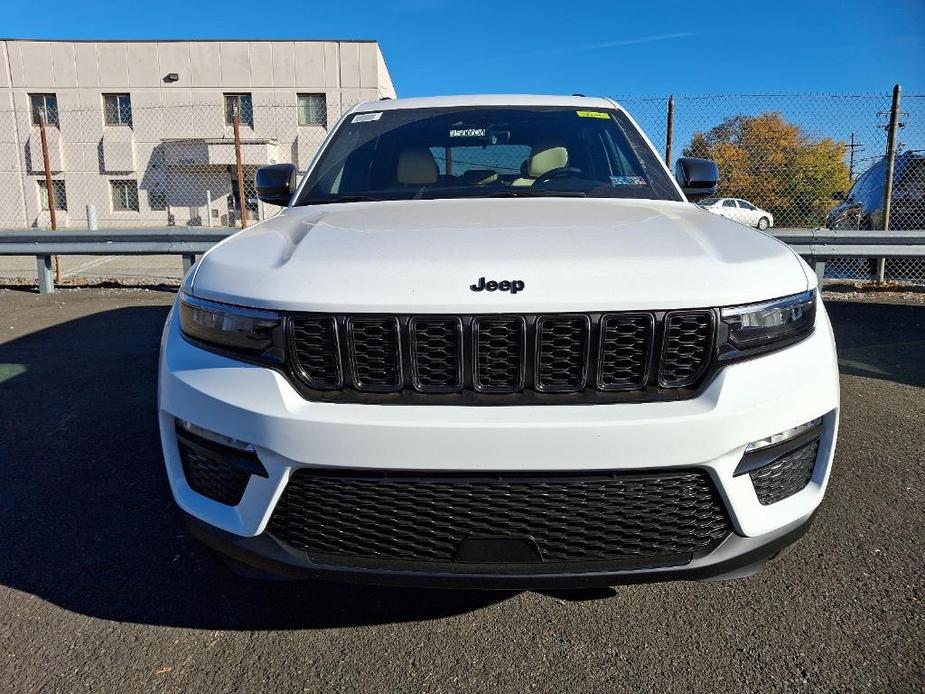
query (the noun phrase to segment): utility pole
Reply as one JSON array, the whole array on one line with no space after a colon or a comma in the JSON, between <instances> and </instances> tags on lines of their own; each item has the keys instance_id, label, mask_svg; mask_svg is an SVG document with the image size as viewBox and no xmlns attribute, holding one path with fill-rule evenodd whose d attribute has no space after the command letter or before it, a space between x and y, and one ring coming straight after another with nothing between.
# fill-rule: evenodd
<instances>
[{"instance_id":1,"label":"utility pole","mask_svg":"<svg viewBox=\"0 0 925 694\"><path fill-rule=\"evenodd\" d=\"M667 123L666 134L665 157L665 163L667 167L671 168L673 131L674 115L674 104L673 95L670 95L668 99L667 110Z\"/></svg>"},{"instance_id":2,"label":"utility pole","mask_svg":"<svg viewBox=\"0 0 925 694\"><path fill-rule=\"evenodd\" d=\"M889 124L887 129L888 137L886 160L886 173L884 189L882 220L882 227L884 231L889 230L890 222L891 203L895 165L896 146L897 132L902 125L899 121L899 114L901 94L901 87L897 83L893 90ZM885 258L880 258L878 264L877 281L883 283L885 276Z\"/></svg>"},{"instance_id":3,"label":"utility pole","mask_svg":"<svg viewBox=\"0 0 925 694\"><path fill-rule=\"evenodd\" d=\"M38 115L39 119L40 137L43 157L44 175L46 187L46 195L50 217L51 230L57 230L56 203L53 182L51 171L49 150L46 132L46 126L45 109L43 106ZM61 279L59 258L55 255L53 260L54 264L55 282L60 283Z\"/></svg>"},{"instance_id":4,"label":"utility pole","mask_svg":"<svg viewBox=\"0 0 925 694\"><path fill-rule=\"evenodd\" d=\"M233 114L233 128L235 148L237 183L238 181L239 203L242 229L247 227L247 197L244 186L244 179L242 157L240 134L239 126L240 128L239 107L236 102Z\"/></svg>"},{"instance_id":5,"label":"utility pole","mask_svg":"<svg viewBox=\"0 0 925 694\"><path fill-rule=\"evenodd\" d=\"M850 133L850 144L848 145L849 153L849 180L853 185L855 178L854 169L855 171L855 151L858 150L863 151L864 145L855 141L855 133Z\"/></svg>"}]
</instances>

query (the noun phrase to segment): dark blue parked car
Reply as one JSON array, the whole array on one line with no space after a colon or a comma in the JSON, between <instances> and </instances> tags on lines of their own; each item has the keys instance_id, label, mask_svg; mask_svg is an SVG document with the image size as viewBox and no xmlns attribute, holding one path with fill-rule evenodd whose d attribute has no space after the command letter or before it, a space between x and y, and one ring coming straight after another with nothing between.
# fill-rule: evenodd
<instances>
[{"instance_id":1,"label":"dark blue parked car","mask_svg":"<svg viewBox=\"0 0 925 694\"><path fill-rule=\"evenodd\" d=\"M826 226L830 229L861 230L875 230L883 228L883 201L886 176L886 159L882 158L859 177L849 192L832 194L840 203L829 213ZM890 220L890 230L925 229L925 153L910 151L898 156L895 162Z\"/></svg>"}]
</instances>

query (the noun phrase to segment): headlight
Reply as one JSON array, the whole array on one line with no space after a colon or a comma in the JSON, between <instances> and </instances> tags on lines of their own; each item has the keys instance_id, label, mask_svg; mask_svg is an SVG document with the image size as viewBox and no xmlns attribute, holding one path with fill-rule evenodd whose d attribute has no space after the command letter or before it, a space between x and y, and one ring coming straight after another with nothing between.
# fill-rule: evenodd
<instances>
[{"instance_id":1,"label":"headlight","mask_svg":"<svg viewBox=\"0 0 925 694\"><path fill-rule=\"evenodd\" d=\"M252 358L279 363L283 361L281 317L276 312L234 306L203 300L181 293L179 305L180 326L183 333L191 339L222 351L231 351Z\"/></svg>"},{"instance_id":2,"label":"headlight","mask_svg":"<svg viewBox=\"0 0 925 694\"><path fill-rule=\"evenodd\" d=\"M728 341L738 350L748 350L764 347L786 341L793 341L812 332L815 323L816 303L816 291L809 291L770 301L720 309L722 321L728 326L729 332Z\"/></svg>"}]
</instances>

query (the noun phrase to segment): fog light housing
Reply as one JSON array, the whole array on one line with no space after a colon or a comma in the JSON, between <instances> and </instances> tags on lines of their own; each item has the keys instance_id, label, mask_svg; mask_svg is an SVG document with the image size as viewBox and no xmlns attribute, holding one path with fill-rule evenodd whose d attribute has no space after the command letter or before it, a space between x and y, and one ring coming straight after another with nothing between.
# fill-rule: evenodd
<instances>
[{"instance_id":1,"label":"fog light housing","mask_svg":"<svg viewBox=\"0 0 925 694\"><path fill-rule=\"evenodd\" d=\"M822 418L820 417L805 423L782 431L777 433L752 442L747 445L745 451L746 454L772 446L777 445L798 437L822 425Z\"/></svg>"},{"instance_id":2,"label":"fog light housing","mask_svg":"<svg viewBox=\"0 0 925 694\"><path fill-rule=\"evenodd\" d=\"M834 416L834 412L749 443L734 472L733 476L748 475L760 505L770 505L794 495L806 488L812 481L825 432L824 423Z\"/></svg>"},{"instance_id":3,"label":"fog light housing","mask_svg":"<svg viewBox=\"0 0 925 694\"><path fill-rule=\"evenodd\" d=\"M187 421L177 418L176 423L177 428L199 437L220 445L244 451L255 452L254 447L249 443L220 434L204 428Z\"/></svg>"},{"instance_id":4,"label":"fog light housing","mask_svg":"<svg viewBox=\"0 0 925 694\"><path fill-rule=\"evenodd\" d=\"M748 473L760 505L769 505L789 497L803 490L810 483L815 468L819 447L821 441L817 438L781 456L769 464Z\"/></svg>"},{"instance_id":5,"label":"fog light housing","mask_svg":"<svg viewBox=\"0 0 925 694\"><path fill-rule=\"evenodd\" d=\"M180 460L187 483L193 491L214 501L229 506L239 505L252 475L267 478L268 474L258 458L255 449L251 444L207 430L184 420L176 419L175 429Z\"/></svg>"}]
</instances>

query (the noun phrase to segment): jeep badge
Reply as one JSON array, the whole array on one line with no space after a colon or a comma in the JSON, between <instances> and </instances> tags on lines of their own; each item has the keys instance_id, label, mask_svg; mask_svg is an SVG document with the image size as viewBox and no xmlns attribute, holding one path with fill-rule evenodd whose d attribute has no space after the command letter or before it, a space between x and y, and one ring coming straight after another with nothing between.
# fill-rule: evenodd
<instances>
[{"instance_id":1,"label":"jeep badge","mask_svg":"<svg viewBox=\"0 0 925 694\"><path fill-rule=\"evenodd\" d=\"M485 277L481 277L476 284L470 285L470 290L478 292L485 290L492 292L497 290L504 291L508 291L513 295L525 289L525 283L521 280L504 280L499 282L492 280L486 282Z\"/></svg>"}]
</instances>

